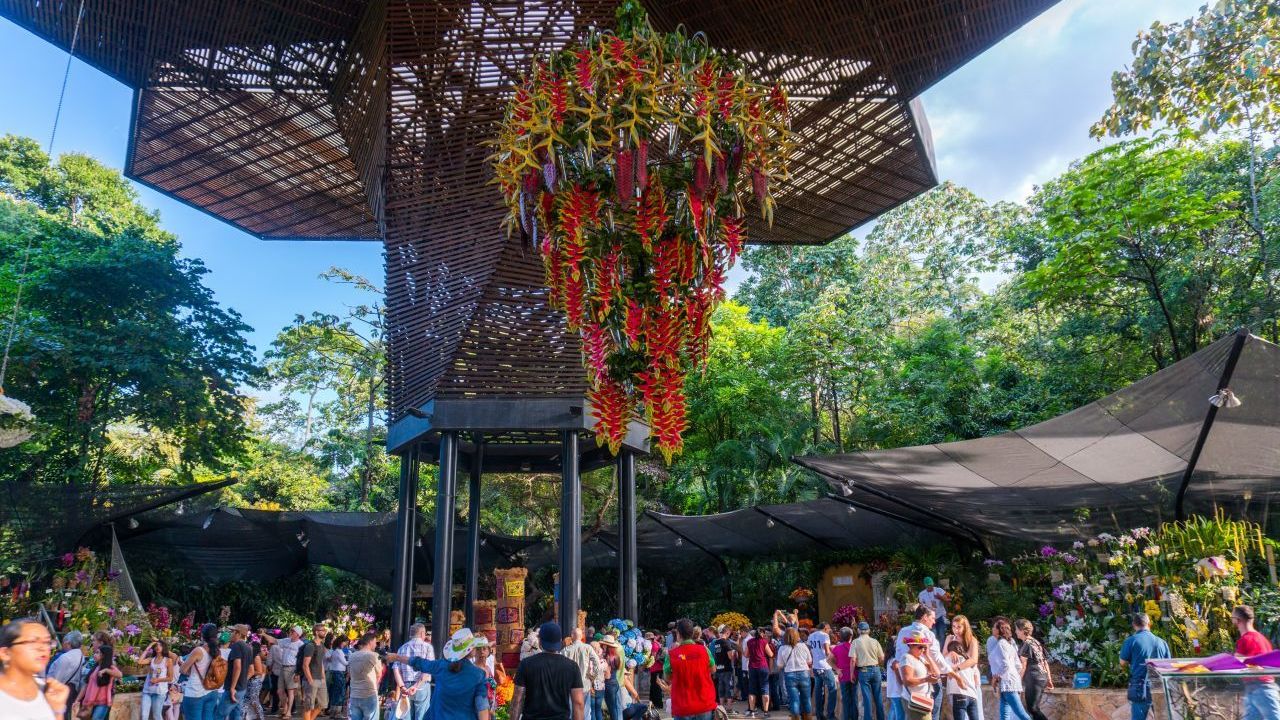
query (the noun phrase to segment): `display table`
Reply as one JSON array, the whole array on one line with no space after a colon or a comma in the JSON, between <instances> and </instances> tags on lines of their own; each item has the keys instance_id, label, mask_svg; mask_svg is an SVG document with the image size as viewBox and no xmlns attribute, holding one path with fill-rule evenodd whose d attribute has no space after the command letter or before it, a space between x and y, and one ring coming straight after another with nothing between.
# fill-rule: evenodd
<instances>
[{"instance_id":1,"label":"display table","mask_svg":"<svg viewBox=\"0 0 1280 720\"><path fill-rule=\"evenodd\" d=\"M1148 661L1150 687L1154 701L1152 709L1163 708L1167 720L1190 720L1194 718L1213 718L1217 720L1236 720L1244 717L1246 695L1258 693L1272 696L1276 701L1269 705L1280 704L1277 682L1280 678L1280 668L1275 667L1277 652L1242 660L1225 653L1206 658L1184 658Z\"/></svg>"}]
</instances>

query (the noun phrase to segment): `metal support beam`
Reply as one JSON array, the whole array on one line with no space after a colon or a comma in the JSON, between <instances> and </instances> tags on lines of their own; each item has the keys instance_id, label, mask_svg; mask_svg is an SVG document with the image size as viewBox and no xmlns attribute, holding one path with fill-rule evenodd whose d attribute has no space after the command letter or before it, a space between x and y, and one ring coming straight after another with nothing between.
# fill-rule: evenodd
<instances>
[{"instance_id":1,"label":"metal support beam","mask_svg":"<svg viewBox=\"0 0 1280 720\"><path fill-rule=\"evenodd\" d=\"M474 438L474 449L470 471L468 503L468 526L466 559L465 602L464 608L465 616L465 627L474 628L475 606L478 596L480 529L479 519L480 515L481 486L484 458L483 435L476 434Z\"/></svg>"},{"instance_id":2,"label":"metal support beam","mask_svg":"<svg viewBox=\"0 0 1280 720\"><path fill-rule=\"evenodd\" d=\"M637 547L635 467L635 456L630 450L622 449L617 457L617 477L619 485L619 601L619 617L639 622L638 614Z\"/></svg>"},{"instance_id":3,"label":"metal support beam","mask_svg":"<svg viewBox=\"0 0 1280 720\"><path fill-rule=\"evenodd\" d=\"M562 482L561 525L560 532L559 623L567 637L577 625L577 619L580 602L581 576L581 545L582 541L581 524L581 481L579 473L579 439L576 431L563 431L562 436L561 460Z\"/></svg>"},{"instance_id":4,"label":"metal support beam","mask_svg":"<svg viewBox=\"0 0 1280 720\"><path fill-rule=\"evenodd\" d=\"M1175 511L1176 519L1180 521L1186 519L1184 504L1185 496L1202 451L1220 408L1210 404L1184 473L1176 496ZM1227 389L1244 346L1249 337L1249 332L1244 328L1239 327L1215 391ZM1264 401L1261 397L1253 401Z\"/></svg>"},{"instance_id":5,"label":"metal support beam","mask_svg":"<svg viewBox=\"0 0 1280 720\"><path fill-rule=\"evenodd\" d=\"M437 657L443 657L443 647L449 636L453 566L453 548L456 502L456 472L458 449L456 431L443 431L440 440L440 456L436 500L436 525L435 532L432 619L433 645Z\"/></svg>"},{"instance_id":6,"label":"metal support beam","mask_svg":"<svg viewBox=\"0 0 1280 720\"><path fill-rule=\"evenodd\" d=\"M396 533L396 562L393 573L391 630L393 647L397 647L407 640L407 631L411 620L412 604L414 553L416 538L416 502L418 479L418 448L414 445L407 448L400 456L401 460Z\"/></svg>"}]
</instances>

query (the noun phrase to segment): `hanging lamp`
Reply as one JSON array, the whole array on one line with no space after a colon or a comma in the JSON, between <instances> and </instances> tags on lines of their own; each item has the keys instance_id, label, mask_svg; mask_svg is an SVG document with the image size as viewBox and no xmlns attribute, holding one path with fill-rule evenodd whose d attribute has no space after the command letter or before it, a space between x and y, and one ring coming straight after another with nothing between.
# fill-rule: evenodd
<instances>
[{"instance_id":1,"label":"hanging lamp","mask_svg":"<svg viewBox=\"0 0 1280 720\"><path fill-rule=\"evenodd\" d=\"M5 395L3 387L11 355L12 346L15 339L23 292L26 281L34 234L28 234L16 287L14 303L10 316L8 332L0 365L0 448L11 448L31 438L35 431L35 417L27 403ZM84 0L81 0L77 14L49 142L47 153L51 157L76 45L84 12Z\"/></svg>"}]
</instances>

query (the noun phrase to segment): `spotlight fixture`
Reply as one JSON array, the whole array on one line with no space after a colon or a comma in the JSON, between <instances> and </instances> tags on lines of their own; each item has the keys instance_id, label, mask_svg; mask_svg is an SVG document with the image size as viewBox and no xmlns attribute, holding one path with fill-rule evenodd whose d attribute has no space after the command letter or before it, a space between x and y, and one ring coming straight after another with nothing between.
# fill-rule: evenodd
<instances>
[{"instance_id":1,"label":"spotlight fixture","mask_svg":"<svg viewBox=\"0 0 1280 720\"><path fill-rule=\"evenodd\" d=\"M217 509L215 509L210 511L206 516L202 524L202 530L207 530L210 526L213 521Z\"/></svg>"},{"instance_id":2,"label":"spotlight fixture","mask_svg":"<svg viewBox=\"0 0 1280 720\"><path fill-rule=\"evenodd\" d=\"M423 545L422 540L421 538L417 538L415 542L415 547L421 548Z\"/></svg>"},{"instance_id":3,"label":"spotlight fixture","mask_svg":"<svg viewBox=\"0 0 1280 720\"><path fill-rule=\"evenodd\" d=\"M176 515L185 515L185 502L179 502L176 507L175 512Z\"/></svg>"},{"instance_id":4,"label":"spotlight fixture","mask_svg":"<svg viewBox=\"0 0 1280 720\"><path fill-rule=\"evenodd\" d=\"M676 547L682 547L683 545L683 538L679 537L678 536L675 542Z\"/></svg>"},{"instance_id":5,"label":"spotlight fixture","mask_svg":"<svg viewBox=\"0 0 1280 720\"><path fill-rule=\"evenodd\" d=\"M856 512L857 508L851 505L849 505L848 507L847 505L847 510L848 514L852 514Z\"/></svg>"},{"instance_id":6,"label":"spotlight fixture","mask_svg":"<svg viewBox=\"0 0 1280 720\"><path fill-rule=\"evenodd\" d=\"M852 487L847 484L841 484L841 491L843 495L848 496L852 494Z\"/></svg>"},{"instance_id":7,"label":"spotlight fixture","mask_svg":"<svg viewBox=\"0 0 1280 720\"><path fill-rule=\"evenodd\" d=\"M127 525L130 530L135 530L140 526L136 518L131 517L128 521Z\"/></svg>"},{"instance_id":8,"label":"spotlight fixture","mask_svg":"<svg viewBox=\"0 0 1280 720\"><path fill-rule=\"evenodd\" d=\"M767 528L773 529L776 525L775 521L771 518L768 518L766 524Z\"/></svg>"},{"instance_id":9,"label":"spotlight fixture","mask_svg":"<svg viewBox=\"0 0 1280 720\"><path fill-rule=\"evenodd\" d=\"M487 545L487 538L480 538L479 543L479 545L483 547Z\"/></svg>"},{"instance_id":10,"label":"spotlight fixture","mask_svg":"<svg viewBox=\"0 0 1280 720\"><path fill-rule=\"evenodd\" d=\"M1228 388L1222 388L1217 393L1209 398L1209 403L1213 406L1219 408L1234 408L1239 407L1242 403L1240 399Z\"/></svg>"}]
</instances>

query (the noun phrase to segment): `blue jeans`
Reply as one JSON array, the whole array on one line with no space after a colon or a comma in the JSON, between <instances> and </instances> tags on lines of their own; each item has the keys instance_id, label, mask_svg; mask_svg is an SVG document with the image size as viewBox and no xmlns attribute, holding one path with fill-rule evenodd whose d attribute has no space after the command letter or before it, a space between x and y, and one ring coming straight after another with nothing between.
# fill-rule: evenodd
<instances>
[{"instance_id":1,"label":"blue jeans","mask_svg":"<svg viewBox=\"0 0 1280 720\"><path fill-rule=\"evenodd\" d=\"M1242 720L1275 720L1280 717L1280 693L1275 682L1247 682L1244 691L1244 712Z\"/></svg>"},{"instance_id":2,"label":"blue jeans","mask_svg":"<svg viewBox=\"0 0 1280 720\"><path fill-rule=\"evenodd\" d=\"M213 691L197 698L184 696L181 705L181 713L184 720L215 720L215 714L222 691Z\"/></svg>"},{"instance_id":3,"label":"blue jeans","mask_svg":"<svg viewBox=\"0 0 1280 720\"><path fill-rule=\"evenodd\" d=\"M1131 720L1147 720L1153 702L1149 699L1144 701L1130 701L1131 711Z\"/></svg>"},{"instance_id":4,"label":"blue jeans","mask_svg":"<svg viewBox=\"0 0 1280 720\"><path fill-rule=\"evenodd\" d=\"M605 681L604 700L611 720L622 720L621 707L621 686L615 679L610 678Z\"/></svg>"},{"instance_id":5,"label":"blue jeans","mask_svg":"<svg viewBox=\"0 0 1280 720\"><path fill-rule=\"evenodd\" d=\"M932 686L933 691L932 695L934 702L932 710L932 716L933 720L940 720L944 698L945 686L941 680Z\"/></svg>"},{"instance_id":6,"label":"blue jeans","mask_svg":"<svg viewBox=\"0 0 1280 720\"><path fill-rule=\"evenodd\" d=\"M1011 717L1020 720L1032 720L1023 705L1020 693L1012 691L1001 691L999 698L999 720L1010 720Z\"/></svg>"},{"instance_id":7,"label":"blue jeans","mask_svg":"<svg viewBox=\"0 0 1280 720\"><path fill-rule=\"evenodd\" d=\"M855 682L843 682L839 684L842 709L842 715L841 720L858 720L858 684Z\"/></svg>"},{"instance_id":8,"label":"blue jeans","mask_svg":"<svg viewBox=\"0 0 1280 720\"><path fill-rule=\"evenodd\" d=\"M93 706L91 720L108 720L112 706L106 705Z\"/></svg>"},{"instance_id":9,"label":"blue jeans","mask_svg":"<svg viewBox=\"0 0 1280 720\"><path fill-rule=\"evenodd\" d=\"M977 706L978 700L970 696L955 693L952 697L952 716L953 720L980 720L978 713Z\"/></svg>"},{"instance_id":10,"label":"blue jeans","mask_svg":"<svg viewBox=\"0 0 1280 720\"><path fill-rule=\"evenodd\" d=\"M409 717L413 720L425 720L428 714L431 697L431 685L425 682L411 697L411 711Z\"/></svg>"},{"instance_id":11,"label":"blue jeans","mask_svg":"<svg viewBox=\"0 0 1280 720\"><path fill-rule=\"evenodd\" d=\"M837 700L836 694L837 686L835 675L832 670L815 670L813 679L814 689L814 709L818 720L835 720Z\"/></svg>"},{"instance_id":12,"label":"blue jeans","mask_svg":"<svg viewBox=\"0 0 1280 720\"><path fill-rule=\"evenodd\" d=\"M810 700L811 680L807 672L803 671L785 672L785 680L791 716L807 715L813 712Z\"/></svg>"},{"instance_id":13,"label":"blue jeans","mask_svg":"<svg viewBox=\"0 0 1280 720\"><path fill-rule=\"evenodd\" d=\"M788 690L782 673L771 673L769 676L770 693L772 697L772 707L779 708L788 703Z\"/></svg>"},{"instance_id":14,"label":"blue jeans","mask_svg":"<svg viewBox=\"0 0 1280 720\"><path fill-rule=\"evenodd\" d=\"M224 691L220 691L215 712L215 720L239 720L241 716L241 709L238 702L232 702L228 693ZM237 689L237 700L245 694L246 689L242 687Z\"/></svg>"},{"instance_id":15,"label":"blue jeans","mask_svg":"<svg viewBox=\"0 0 1280 720\"><path fill-rule=\"evenodd\" d=\"M881 697L882 672L880 666L869 666L858 669L858 684L864 705L864 720L884 720L884 712Z\"/></svg>"},{"instance_id":16,"label":"blue jeans","mask_svg":"<svg viewBox=\"0 0 1280 720\"><path fill-rule=\"evenodd\" d=\"M378 698L375 695L367 698L361 698L351 697L349 703L349 720L378 720L379 714Z\"/></svg>"},{"instance_id":17,"label":"blue jeans","mask_svg":"<svg viewBox=\"0 0 1280 720\"><path fill-rule=\"evenodd\" d=\"M591 693L587 700L585 711L585 720L603 720L604 699L605 691L600 691Z\"/></svg>"},{"instance_id":18,"label":"blue jeans","mask_svg":"<svg viewBox=\"0 0 1280 720\"><path fill-rule=\"evenodd\" d=\"M890 698L889 713L891 720L907 720L906 701L900 697Z\"/></svg>"}]
</instances>

